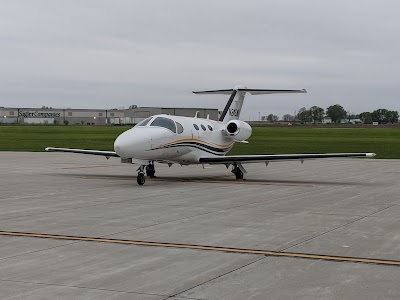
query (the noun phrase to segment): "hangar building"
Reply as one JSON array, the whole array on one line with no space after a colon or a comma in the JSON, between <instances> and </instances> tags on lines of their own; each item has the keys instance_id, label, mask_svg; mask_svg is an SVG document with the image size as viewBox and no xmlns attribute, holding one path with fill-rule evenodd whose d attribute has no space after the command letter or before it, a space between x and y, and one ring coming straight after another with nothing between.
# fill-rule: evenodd
<instances>
[{"instance_id":1,"label":"hangar building","mask_svg":"<svg viewBox=\"0 0 400 300\"><path fill-rule=\"evenodd\" d=\"M104 125L111 124L118 125L135 124L150 116L158 114L164 114L193 117L198 112L198 117L203 118L209 118L214 120L218 120L218 110L207 108L173 108L151 107L135 107L128 109L76 109L68 108L64 109L60 108L26 108L4 107L0 107L0 123L37 124L55 124L88 125Z\"/></svg>"}]
</instances>

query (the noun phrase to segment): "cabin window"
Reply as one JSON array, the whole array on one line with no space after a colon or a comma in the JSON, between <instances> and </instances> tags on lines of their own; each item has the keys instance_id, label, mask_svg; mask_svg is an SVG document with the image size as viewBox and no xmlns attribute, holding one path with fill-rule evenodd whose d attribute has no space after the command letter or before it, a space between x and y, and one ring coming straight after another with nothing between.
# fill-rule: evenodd
<instances>
[{"instance_id":1,"label":"cabin window","mask_svg":"<svg viewBox=\"0 0 400 300\"><path fill-rule=\"evenodd\" d=\"M197 130L199 130L199 127L195 124L193 124L194 128Z\"/></svg>"},{"instance_id":2,"label":"cabin window","mask_svg":"<svg viewBox=\"0 0 400 300\"><path fill-rule=\"evenodd\" d=\"M149 118L143 120L136 125L137 126L146 126L152 118L153 117L149 117Z\"/></svg>"},{"instance_id":3,"label":"cabin window","mask_svg":"<svg viewBox=\"0 0 400 300\"><path fill-rule=\"evenodd\" d=\"M206 127L202 124L201 123L201 128L205 131L206 131Z\"/></svg>"},{"instance_id":4,"label":"cabin window","mask_svg":"<svg viewBox=\"0 0 400 300\"><path fill-rule=\"evenodd\" d=\"M150 126L154 126L161 127L171 130L172 132L176 133L176 131L175 122L172 120L167 118L161 117L157 117L151 124Z\"/></svg>"},{"instance_id":5,"label":"cabin window","mask_svg":"<svg viewBox=\"0 0 400 300\"><path fill-rule=\"evenodd\" d=\"M213 131L213 127L210 125L208 125L209 130L212 131Z\"/></svg>"},{"instance_id":6,"label":"cabin window","mask_svg":"<svg viewBox=\"0 0 400 300\"><path fill-rule=\"evenodd\" d=\"M182 125L178 122L176 122L177 128L177 133L179 134L183 133L184 129Z\"/></svg>"}]
</instances>

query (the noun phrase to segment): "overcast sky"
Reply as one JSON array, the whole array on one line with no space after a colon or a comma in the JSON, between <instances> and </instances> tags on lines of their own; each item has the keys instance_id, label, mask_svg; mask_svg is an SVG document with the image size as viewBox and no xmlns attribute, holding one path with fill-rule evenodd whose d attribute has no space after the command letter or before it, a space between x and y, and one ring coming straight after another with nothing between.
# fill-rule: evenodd
<instances>
[{"instance_id":1,"label":"overcast sky","mask_svg":"<svg viewBox=\"0 0 400 300\"><path fill-rule=\"evenodd\" d=\"M227 96L196 96L190 91L205 89L227 89L241 83L250 88L306 88L309 94L247 96L242 113L242 119L258 119L258 115L293 113L301 107L318 105L324 108L337 103L355 113L382 108L400 110L399 82L400 78L400 2L393 0L337 0L203 1L179 1L65 0L34 1L0 0L0 106L34 107L41 106L84 108L112 108L133 105L143 106L210 107L222 109L227 101Z\"/></svg>"}]
</instances>

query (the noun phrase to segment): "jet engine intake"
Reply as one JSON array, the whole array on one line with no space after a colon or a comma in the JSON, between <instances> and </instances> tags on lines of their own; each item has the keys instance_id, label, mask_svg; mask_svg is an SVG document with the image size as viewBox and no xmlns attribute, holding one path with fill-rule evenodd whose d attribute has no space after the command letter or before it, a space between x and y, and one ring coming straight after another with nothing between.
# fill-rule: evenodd
<instances>
[{"instance_id":1,"label":"jet engine intake","mask_svg":"<svg viewBox=\"0 0 400 300\"><path fill-rule=\"evenodd\" d=\"M244 141L250 137L252 133L252 129L250 125L248 123L238 120L230 120L226 125L225 131L227 135L231 138L236 141Z\"/></svg>"}]
</instances>

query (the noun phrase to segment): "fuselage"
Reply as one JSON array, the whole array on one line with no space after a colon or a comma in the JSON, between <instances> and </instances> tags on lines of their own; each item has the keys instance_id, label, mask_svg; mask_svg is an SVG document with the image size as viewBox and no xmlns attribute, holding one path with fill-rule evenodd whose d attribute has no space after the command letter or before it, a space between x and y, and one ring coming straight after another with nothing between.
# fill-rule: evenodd
<instances>
[{"instance_id":1,"label":"fuselage","mask_svg":"<svg viewBox=\"0 0 400 300\"><path fill-rule=\"evenodd\" d=\"M194 164L199 163L199 158L210 157L217 157L226 155L233 146L235 140L225 132L226 125L225 123L208 119L165 115L156 115L141 122L134 127L124 132L115 140L114 147L115 152L123 159L131 158L141 160L167 162L183 164Z\"/></svg>"}]
</instances>

